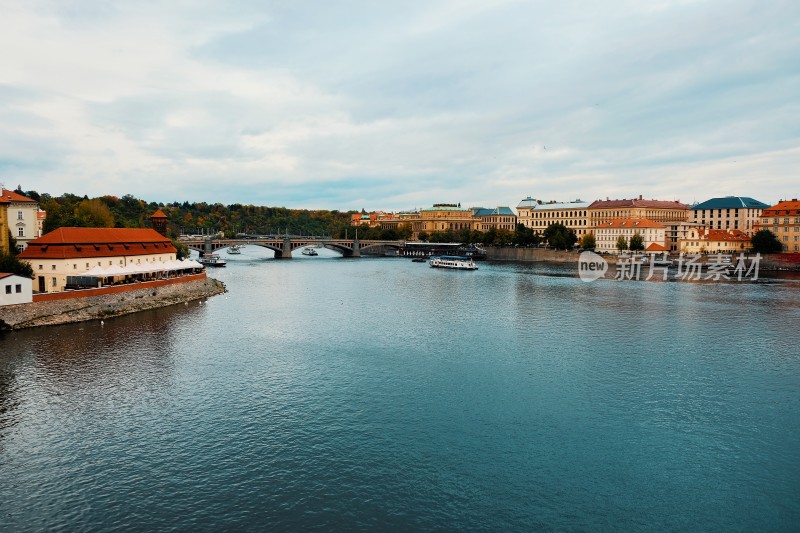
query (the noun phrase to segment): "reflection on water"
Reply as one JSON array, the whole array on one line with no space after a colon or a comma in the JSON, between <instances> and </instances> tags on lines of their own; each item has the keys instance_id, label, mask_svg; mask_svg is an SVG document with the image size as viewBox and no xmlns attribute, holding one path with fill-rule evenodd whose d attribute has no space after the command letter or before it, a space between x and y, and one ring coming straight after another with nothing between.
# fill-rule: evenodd
<instances>
[{"instance_id":1,"label":"reflection on water","mask_svg":"<svg viewBox=\"0 0 800 533\"><path fill-rule=\"evenodd\" d=\"M570 266L483 263L478 272L447 272L399 259L340 260L321 249L319 257L273 262L248 247L216 274L230 291L209 300L98 322L18 332L0 338L0 479L15 481L0 484L0 515L12 530L71 529L300 529L683 530L706 529L791 530L800 519L796 482L800 477L800 355L796 347L800 308L797 283L713 284L580 281Z\"/></svg>"}]
</instances>

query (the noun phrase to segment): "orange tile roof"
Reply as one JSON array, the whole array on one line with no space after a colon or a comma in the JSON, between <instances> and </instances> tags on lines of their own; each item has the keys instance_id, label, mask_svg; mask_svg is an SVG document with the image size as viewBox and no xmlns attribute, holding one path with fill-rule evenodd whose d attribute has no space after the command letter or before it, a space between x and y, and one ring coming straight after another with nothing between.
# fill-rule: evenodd
<instances>
[{"instance_id":1,"label":"orange tile roof","mask_svg":"<svg viewBox=\"0 0 800 533\"><path fill-rule=\"evenodd\" d=\"M31 203L38 203L34 200L19 194L13 191L2 189L2 196L0 196L0 203L20 202Z\"/></svg>"},{"instance_id":2,"label":"orange tile roof","mask_svg":"<svg viewBox=\"0 0 800 533\"><path fill-rule=\"evenodd\" d=\"M597 228L631 228L635 229L644 228L665 228L664 224L645 218L618 218L616 219L598 224Z\"/></svg>"},{"instance_id":3,"label":"orange tile roof","mask_svg":"<svg viewBox=\"0 0 800 533\"><path fill-rule=\"evenodd\" d=\"M666 252L670 251L670 249L664 246L657 243L653 242L646 249L646 251L651 252Z\"/></svg>"},{"instance_id":4,"label":"orange tile roof","mask_svg":"<svg viewBox=\"0 0 800 533\"><path fill-rule=\"evenodd\" d=\"M762 217L770 216L772 217L786 215L796 215L800 214L800 201L794 199L790 201L782 201L775 205L763 210L761 214Z\"/></svg>"},{"instance_id":5,"label":"orange tile roof","mask_svg":"<svg viewBox=\"0 0 800 533\"><path fill-rule=\"evenodd\" d=\"M45 211L39 210L41 211L37 211L37 219L46 219L46 211Z\"/></svg>"},{"instance_id":6,"label":"orange tile roof","mask_svg":"<svg viewBox=\"0 0 800 533\"><path fill-rule=\"evenodd\" d=\"M0 272L0 279L2 279L14 275L11 273L6 273Z\"/></svg>"},{"instance_id":7,"label":"orange tile roof","mask_svg":"<svg viewBox=\"0 0 800 533\"><path fill-rule=\"evenodd\" d=\"M169 239L152 229L110 228L59 228L37 239L29 241L25 250L18 256L22 259L59 259L93 257L108 257L173 253L177 251Z\"/></svg>"},{"instance_id":8,"label":"orange tile roof","mask_svg":"<svg viewBox=\"0 0 800 533\"><path fill-rule=\"evenodd\" d=\"M166 214L165 215L161 209L159 209L149 218L168 218Z\"/></svg>"},{"instance_id":9,"label":"orange tile roof","mask_svg":"<svg viewBox=\"0 0 800 533\"><path fill-rule=\"evenodd\" d=\"M748 242L752 239L740 230L712 230L698 229L699 238L703 240L714 241Z\"/></svg>"}]
</instances>

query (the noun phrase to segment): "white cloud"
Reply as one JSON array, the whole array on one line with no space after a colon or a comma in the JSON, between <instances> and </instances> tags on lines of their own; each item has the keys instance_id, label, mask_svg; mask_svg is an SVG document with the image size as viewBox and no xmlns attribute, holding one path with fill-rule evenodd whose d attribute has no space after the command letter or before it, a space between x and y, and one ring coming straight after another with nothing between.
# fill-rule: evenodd
<instances>
[{"instance_id":1,"label":"white cloud","mask_svg":"<svg viewBox=\"0 0 800 533\"><path fill-rule=\"evenodd\" d=\"M7 51L0 77L0 148L0 176L7 182L24 181L25 189L95 195L132 193L151 199L266 203L311 208L401 209L441 201L512 206L528 194L550 200L639 195L699 200L720 193L750 195L770 203L790 191L799 161L800 129L792 119L800 107L800 80L794 69L800 50L796 3L717 2L601 3L456 2L448 0L397 5L353 1L339 4L232 2L124 3L48 2L6 5L0 25L0 47Z\"/></svg>"}]
</instances>

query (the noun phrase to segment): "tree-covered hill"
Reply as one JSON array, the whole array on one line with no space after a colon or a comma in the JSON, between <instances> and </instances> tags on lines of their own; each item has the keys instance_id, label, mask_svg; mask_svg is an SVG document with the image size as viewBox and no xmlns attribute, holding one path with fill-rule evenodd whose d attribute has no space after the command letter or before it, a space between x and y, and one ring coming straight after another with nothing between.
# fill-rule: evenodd
<instances>
[{"instance_id":1,"label":"tree-covered hill","mask_svg":"<svg viewBox=\"0 0 800 533\"><path fill-rule=\"evenodd\" d=\"M188 202L157 203L144 201L129 194L122 197L108 196L93 198L66 193L56 197L46 193L17 190L22 194L38 201L41 209L48 211L44 229L46 233L60 227L149 227L150 216L160 208L168 218L168 232L173 236L183 233L191 234L221 232L232 238L238 233L259 234L274 234L287 232L296 235L329 235L334 237L343 236L350 225L351 212L319 210L305 210L237 204L225 205L220 203Z\"/></svg>"}]
</instances>

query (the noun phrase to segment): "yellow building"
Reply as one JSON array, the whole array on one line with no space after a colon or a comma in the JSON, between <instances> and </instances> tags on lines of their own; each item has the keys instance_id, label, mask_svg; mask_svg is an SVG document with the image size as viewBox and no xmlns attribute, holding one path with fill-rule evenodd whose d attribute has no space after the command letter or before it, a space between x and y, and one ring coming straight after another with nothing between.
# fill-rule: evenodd
<instances>
[{"instance_id":1,"label":"yellow building","mask_svg":"<svg viewBox=\"0 0 800 533\"><path fill-rule=\"evenodd\" d=\"M621 218L603 222L593 229L595 236L596 246L595 250L599 252L614 253L618 252L617 243L620 236L624 237L629 243L631 237L637 234L641 236L644 249L651 248L651 245L655 244L665 248L666 228L662 223L643 218Z\"/></svg>"},{"instance_id":2,"label":"yellow building","mask_svg":"<svg viewBox=\"0 0 800 533\"><path fill-rule=\"evenodd\" d=\"M559 203L552 202L535 205L530 212L531 218L529 227L537 234L542 234L549 225L556 223L562 224L573 231L580 238L589 232L590 226L590 222L588 209L591 203L577 200L573 202Z\"/></svg>"},{"instance_id":3,"label":"yellow building","mask_svg":"<svg viewBox=\"0 0 800 533\"><path fill-rule=\"evenodd\" d=\"M784 252L800 252L800 201L793 199L790 201L782 201L777 204L762 211L760 221L754 229L758 231L765 228L775 234L783 246Z\"/></svg>"},{"instance_id":4,"label":"yellow building","mask_svg":"<svg viewBox=\"0 0 800 533\"><path fill-rule=\"evenodd\" d=\"M751 237L740 230L722 230L699 228L693 228L688 233L687 237L679 242L679 248L681 253L698 254L704 253L713 254L721 253L730 254L745 252L751 250Z\"/></svg>"},{"instance_id":5,"label":"yellow building","mask_svg":"<svg viewBox=\"0 0 800 533\"><path fill-rule=\"evenodd\" d=\"M2 200L0 200L0 209L6 210L7 216L6 221L8 225L6 231L10 229L12 236L16 239L18 250L23 250L31 239L38 237L38 203L32 199L13 191L2 189Z\"/></svg>"},{"instance_id":6,"label":"yellow building","mask_svg":"<svg viewBox=\"0 0 800 533\"><path fill-rule=\"evenodd\" d=\"M472 210L467 208L463 208L458 204L435 204L430 208L421 209L417 218L411 220L413 234L413 238L417 239L420 233L423 232L429 233L450 231L457 232L464 230L471 230L473 226L473 219Z\"/></svg>"},{"instance_id":7,"label":"yellow building","mask_svg":"<svg viewBox=\"0 0 800 533\"><path fill-rule=\"evenodd\" d=\"M1 197L0 199L0 255L6 255L10 253L9 228L8 223L7 210Z\"/></svg>"},{"instance_id":8,"label":"yellow building","mask_svg":"<svg viewBox=\"0 0 800 533\"><path fill-rule=\"evenodd\" d=\"M473 228L484 233L492 229L501 229L513 232L516 228L517 220L517 215L508 207L503 206L492 209L477 207L472 208L473 224Z\"/></svg>"},{"instance_id":9,"label":"yellow building","mask_svg":"<svg viewBox=\"0 0 800 533\"><path fill-rule=\"evenodd\" d=\"M599 200L592 203L588 208L590 223L590 227L596 227L601 223L621 218L644 218L656 222L687 221L689 216L689 206L676 201L645 200L640 195L638 199L606 200Z\"/></svg>"}]
</instances>

